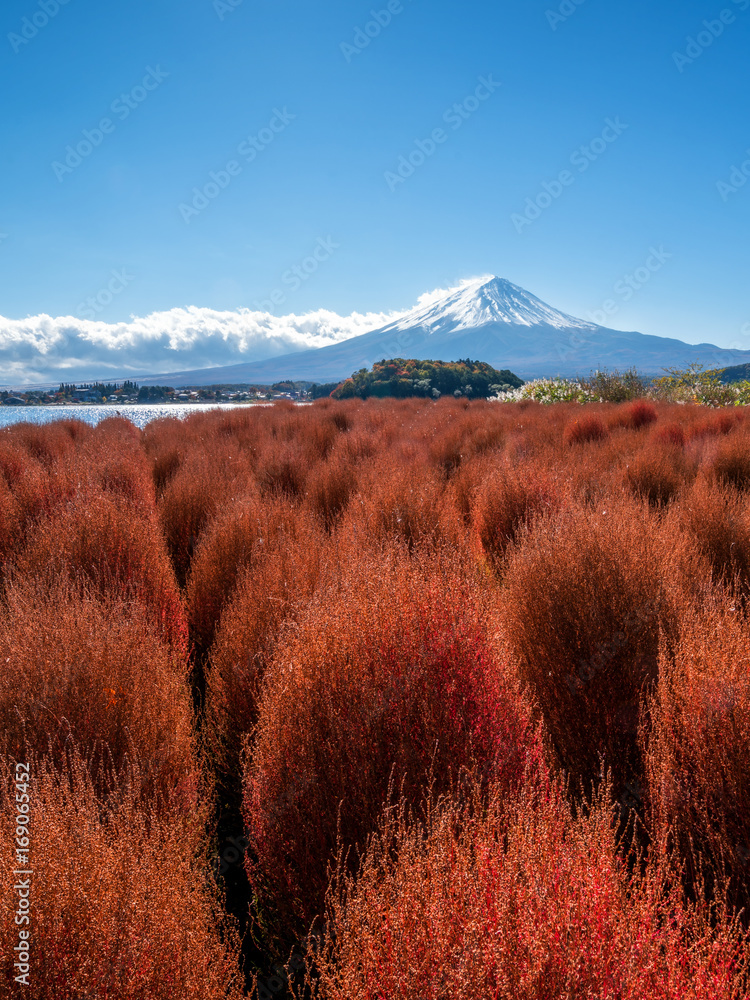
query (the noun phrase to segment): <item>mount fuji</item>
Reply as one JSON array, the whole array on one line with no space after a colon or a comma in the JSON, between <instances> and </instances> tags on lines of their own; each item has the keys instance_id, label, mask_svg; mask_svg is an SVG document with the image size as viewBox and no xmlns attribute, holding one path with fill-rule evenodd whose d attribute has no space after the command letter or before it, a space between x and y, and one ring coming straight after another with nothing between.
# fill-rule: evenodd
<instances>
[{"instance_id":1,"label":"mount fuji","mask_svg":"<svg viewBox=\"0 0 750 1000\"><path fill-rule=\"evenodd\" d=\"M510 281L495 276L464 281L460 286L423 295L414 308L396 316L386 325L332 345L278 356L267 360L139 379L143 384L154 383L177 385L223 383L247 383L268 384L284 380L327 382L339 381L382 359L398 357L450 361L468 357L483 361L499 369L510 369L524 379L556 375L573 376L604 368L626 369L633 367L646 374L659 375L666 366L684 367L696 360L713 369L750 361L750 351L726 350L710 344L689 345L679 340L609 329L565 314Z\"/></svg>"}]
</instances>

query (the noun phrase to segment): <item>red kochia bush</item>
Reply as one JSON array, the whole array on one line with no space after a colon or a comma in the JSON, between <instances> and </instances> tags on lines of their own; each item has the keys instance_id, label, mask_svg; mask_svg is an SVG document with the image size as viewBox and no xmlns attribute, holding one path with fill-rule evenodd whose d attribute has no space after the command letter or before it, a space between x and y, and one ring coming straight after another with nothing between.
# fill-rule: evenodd
<instances>
[{"instance_id":1,"label":"red kochia bush","mask_svg":"<svg viewBox=\"0 0 750 1000\"><path fill-rule=\"evenodd\" d=\"M342 532L349 535L356 532L369 539L389 545L405 542L409 547L455 541L458 524L457 510L446 494L444 479L414 446L405 446L400 453L383 455L369 465L367 473L360 476L358 494L351 499L342 520Z\"/></svg>"},{"instance_id":2,"label":"red kochia bush","mask_svg":"<svg viewBox=\"0 0 750 1000\"><path fill-rule=\"evenodd\" d=\"M679 549L660 534L657 518L640 504L612 498L605 508L572 507L539 522L522 538L509 558L503 604L509 640L517 652L523 679L531 686L559 764L578 781L595 779L601 772L601 754L620 782L632 774L636 764L638 712L642 690L656 678L660 628L671 622L668 561L671 549Z\"/></svg>"},{"instance_id":3,"label":"red kochia bush","mask_svg":"<svg viewBox=\"0 0 750 1000\"><path fill-rule=\"evenodd\" d=\"M650 712L650 726L644 730L651 825L655 838L672 843L686 862L688 875L694 882L701 868L721 890L726 881L732 902L746 906L750 899L750 682L750 624L735 611L717 604L700 611L686 609L681 616L679 641L673 653L662 651L658 688Z\"/></svg>"},{"instance_id":4,"label":"red kochia bush","mask_svg":"<svg viewBox=\"0 0 750 1000\"><path fill-rule=\"evenodd\" d=\"M135 803L126 774L105 801L93 787L85 767L74 757L61 774L45 762L30 758L31 780L27 787L31 849L31 926L29 987L15 983L19 928L13 921L18 904L15 847L17 806L12 764L1 759L0 818L0 995L35 1000L106 997L124 1000L241 1000L237 935L221 912L221 902L206 873L201 844L205 811L199 811L191 823L177 825Z\"/></svg>"},{"instance_id":5,"label":"red kochia bush","mask_svg":"<svg viewBox=\"0 0 750 1000\"><path fill-rule=\"evenodd\" d=\"M31 422L18 424L8 429L8 437L26 450L29 455L35 458L50 468L73 451L75 445L85 441L94 430L84 422L62 419L43 425Z\"/></svg>"},{"instance_id":6,"label":"red kochia bush","mask_svg":"<svg viewBox=\"0 0 750 1000\"><path fill-rule=\"evenodd\" d=\"M198 783L190 697L186 681L186 666L161 639L141 605L114 598L97 599L89 592L80 593L61 582L48 589L32 579L9 587L0 626L0 752L22 760L30 752L63 760L68 744L77 747L88 761L92 774L100 776L102 769L114 768L117 775L137 763L139 788L145 797L158 797L187 811L194 804Z\"/></svg>"},{"instance_id":7,"label":"red kochia bush","mask_svg":"<svg viewBox=\"0 0 750 1000\"><path fill-rule=\"evenodd\" d=\"M622 415L624 424L634 429L639 429L655 422L658 418L658 413L653 404L640 400L632 403L623 408Z\"/></svg>"},{"instance_id":8,"label":"red kochia bush","mask_svg":"<svg viewBox=\"0 0 750 1000\"><path fill-rule=\"evenodd\" d=\"M150 465L142 446L140 431L124 418L115 416L107 418L99 423L77 448L74 461L77 484L88 481L96 488L125 501L137 512L149 516L154 513L155 495Z\"/></svg>"},{"instance_id":9,"label":"red kochia bush","mask_svg":"<svg viewBox=\"0 0 750 1000\"><path fill-rule=\"evenodd\" d=\"M733 486L741 490L750 489L750 429L742 431L738 430L726 437L720 444L712 464L711 473L721 484Z\"/></svg>"},{"instance_id":10,"label":"red kochia bush","mask_svg":"<svg viewBox=\"0 0 750 1000\"><path fill-rule=\"evenodd\" d=\"M189 444L189 434L186 430L186 423L178 418L164 417L150 422L143 431L142 436L144 451L151 464L152 476L157 496L161 495L184 461Z\"/></svg>"},{"instance_id":11,"label":"red kochia bush","mask_svg":"<svg viewBox=\"0 0 750 1000\"><path fill-rule=\"evenodd\" d=\"M687 457L682 447L658 441L651 441L629 459L624 471L625 482L635 495L645 498L653 506L664 506L677 497L690 483L695 476L696 464Z\"/></svg>"},{"instance_id":12,"label":"red kochia bush","mask_svg":"<svg viewBox=\"0 0 750 1000\"><path fill-rule=\"evenodd\" d=\"M686 442L686 436L684 428L680 424L674 423L670 423L663 426L659 426L654 433L654 439L662 444L673 445L679 447L683 447Z\"/></svg>"},{"instance_id":13,"label":"red kochia bush","mask_svg":"<svg viewBox=\"0 0 750 1000\"><path fill-rule=\"evenodd\" d=\"M609 433L602 419L597 416L581 416L566 427L564 435L565 442L570 445L582 443L599 441L606 437Z\"/></svg>"},{"instance_id":14,"label":"red kochia bush","mask_svg":"<svg viewBox=\"0 0 750 1000\"><path fill-rule=\"evenodd\" d=\"M204 534L196 551L186 593L188 616L194 648L203 655L208 652L220 623L223 611L232 598L236 587L246 570L261 592L255 599L270 598L267 588L271 586L266 568L270 563L275 565L277 555L289 552L290 562L296 557L306 558L311 564L315 562L322 544L322 533L308 512L297 508L286 497L268 498L263 502L251 497L231 506L213 522ZM290 590L286 596L292 601L295 597L295 581L288 577L282 585ZM298 597L308 592L300 579ZM274 600L282 600L282 594L275 593Z\"/></svg>"},{"instance_id":15,"label":"red kochia bush","mask_svg":"<svg viewBox=\"0 0 750 1000\"><path fill-rule=\"evenodd\" d=\"M313 935L308 953L309 979L316 1000L378 1000L395 997L419 1000L459 997L463 1000L538 1000L596 998L630 1000L744 1000L749 986L746 968L750 950L742 932L720 912L713 924L707 911L689 907L665 864L649 865L642 878L630 874L617 849L612 816L601 797L586 816L573 819L558 789L526 789L517 803L510 805L502 794L494 794L488 810L463 811L449 799L431 810L424 822L408 822L403 812L386 815L355 876L340 868L328 897L327 923L321 935Z\"/></svg>"},{"instance_id":16,"label":"red kochia bush","mask_svg":"<svg viewBox=\"0 0 750 1000\"><path fill-rule=\"evenodd\" d=\"M479 484L470 502L472 526L479 548L497 568L502 564L507 549L516 539L522 527L530 523L542 513L558 508L563 504L562 485L549 473L531 462L513 466L509 463L503 463L491 468Z\"/></svg>"},{"instance_id":17,"label":"red kochia bush","mask_svg":"<svg viewBox=\"0 0 750 1000\"><path fill-rule=\"evenodd\" d=\"M676 531L683 531L693 539L713 570L715 578L725 585L738 584L741 595L750 596L750 509L743 494L731 486L724 486L701 476L684 492L679 501L669 512L669 521Z\"/></svg>"},{"instance_id":18,"label":"red kochia bush","mask_svg":"<svg viewBox=\"0 0 750 1000\"><path fill-rule=\"evenodd\" d=\"M728 434L744 421L744 414L741 409L723 408L706 419L697 420L690 429L690 436L694 438L709 437L714 437Z\"/></svg>"},{"instance_id":19,"label":"red kochia bush","mask_svg":"<svg viewBox=\"0 0 750 1000\"><path fill-rule=\"evenodd\" d=\"M27 453L6 431L4 436L0 434L0 472L13 499L16 514L12 525L16 552L20 549L28 531L37 521L56 507L73 492L67 475L58 468L54 473L37 458Z\"/></svg>"},{"instance_id":20,"label":"red kochia bush","mask_svg":"<svg viewBox=\"0 0 750 1000\"><path fill-rule=\"evenodd\" d=\"M154 514L140 513L128 502L110 493L88 490L79 494L62 509L51 514L39 523L16 563L19 577L41 576L49 580L64 577L83 586L90 586L103 596L128 597L141 603L163 636L185 653L187 645L187 631L182 604L160 532Z\"/></svg>"},{"instance_id":21,"label":"red kochia bush","mask_svg":"<svg viewBox=\"0 0 750 1000\"><path fill-rule=\"evenodd\" d=\"M243 809L251 847L248 874L260 900L272 899L279 914L308 921L321 909L326 883L326 866L335 854L338 834L345 846L362 844L387 800L391 780L412 801L418 800L431 774L439 792L461 768L474 768L506 789L520 783L532 743L525 704L492 644L477 596L448 561L408 563L402 556L391 560L362 559L340 583L321 590L277 652L261 695L257 736L246 763Z\"/></svg>"},{"instance_id":22,"label":"red kochia bush","mask_svg":"<svg viewBox=\"0 0 750 1000\"><path fill-rule=\"evenodd\" d=\"M228 501L242 497L254 492L249 465L234 441L228 438L212 441L210 447L203 442L196 442L195 447L164 488L158 503L159 518L177 579L184 586L196 547L202 533Z\"/></svg>"},{"instance_id":23,"label":"red kochia bush","mask_svg":"<svg viewBox=\"0 0 750 1000\"><path fill-rule=\"evenodd\" d=\"M257 556L267 551L270 526L266 508L251 497L230 506L215 519L203 534L192 564L186 592L186 601L191 641L195 650L201 655L205 655L210 647L224 607L231 597L242 570Z\"/></svg>"},{"instance_id":24,"label":"red kochia bush","mask_svg":"<svg viewBox=\"0 0 750 1000\"><path fill-rule=\"evenodd\" d=\"M213 758L220 775L236 782L239 777L239 759L244 739L257 722L257 700L265 671L273 656L283 624L309 601L317 583L324 552L320 530L302 510L294 513L284 500L263 513L261 521L262 534L258 535L241 572L237 566L236 588L230 593L214 595L207 600L208 609L215 608L222 596L227 599L219 621L214 622L215 638L210 654L210 666L207 679L207 720ZM198 600L198 588L191 582L191 616L197 625L207 620ZM199 554L195 574L204 567L203 556ZM217 574L216 582L222 584L225 579Z\"/></svg>"},{"instance_id":25,"label":"red kochia bush","mask_svg":"<svg viewBox=\"0 0 750 1000\"><path fill-rule=\"evenodd\" d=\"M4 478L0 476L0 576L6 563L12 555L17 543L21 525L21 517L18 502Z\"/></svg>"},{"instance_id":26,"label":"red kochia bush","mask_svg":"<svg viewBox=\"0 0 750 1000\"><path fill-rule=\"evenodd\" d=\"M338 519L349 503L357 488L357 473L353 459L341 449L336 451L324 462L318 463L311 472L307 480L306 503L313 512L317 515L328 530L332 530Z\"/></svg>"}]
</instances>

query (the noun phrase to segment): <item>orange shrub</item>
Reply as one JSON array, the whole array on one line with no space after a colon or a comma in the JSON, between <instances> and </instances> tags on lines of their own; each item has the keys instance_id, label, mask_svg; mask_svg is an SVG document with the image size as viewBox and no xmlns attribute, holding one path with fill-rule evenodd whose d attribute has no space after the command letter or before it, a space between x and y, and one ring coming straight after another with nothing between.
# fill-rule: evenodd
<instances>
[{"instance_id":1,"label":"orange shrub","mask_svg":"<svg viewBox=\"0 0 750 1000\"><path fill-rule=\"evenodd\" d=\"M652 404L643 400L637 400L632 403L623 406L619 415L623 426L629 427L633 429L639 429L649 426L658 420L658 413L656 407Z\"/></svg>"},{"instance_id":2,"label":"orange shrub","mask_svg":"<svg viewBox=\"0 0 750 1000\"><path fill-rule=\"evenodd\" d=\"M253 729L257 720L257 701L265 671L274 654L279 635L285 622L309 601L316 585L324 556L320 534L301 516L291 519L292 509L284 510L283 502L276 523L265 511L263 542L259 539L243 571L239 574L236 587L217 624L215 639L211 652L207 683L207 716L209 724L209 739L215 764L221 776L232 784L239 779L239 759L244 739Z\"/></svg>"},{"instance_id":3,"label":"orange shrub","mask_svg":"<svg viewBox=\"0 0 750 1000\"><path fill-rule=\"evenodd\" d=\"M249 498L232 505L217 517L205 531L197 547L186 589L186 602L191 642L199 656L205 656L211 646L224 606L230 598L243 568L251 562L258 549L268 544L268 518L264 516L265 510L256 500Z\"/></svg>"},{"instance_id":4,"label":"orange shrub","mask_svg":"<svg viewBox=\"0 0 750 1000\"><path fill-rule=\"evenodd\" d=\"M404 543L410 548L421 545L456 541L462 530L455 507L445 491L443 478L435 469L421 461L422 456L405 446L396 456L376 459L360 477L358 494L350 502L341 522L341 532L347 535L357 531L365 538L378 544L390 545Z\"/></svg>"},{"instance_id":5,"label":"orange shrub","mask_svg":"<svg viewBox=\"0 0 750 1000\"><path fill-rule=\"evenodd\" d=\"M677 423L669 423L658 427L654 434L654 439L660 443L682 447L686 444L686 435L683 426Z\"/></svg>"},{"instance_id":6,"label":"orange shrub","mask_svg":"<svg viewBox=\"0 0 750 1000\"><path fill-rule=\"evenodd\" d=\"M306 486L306 503L330 532L358 489L358 475L353 460L349 458L343 450L336 450L327 460L316 465L309 474Z\"/></svg>"},{"instance_id":7,"label":"orange shrub","mask_svg":"<svg viewBox=\"0 0 750 1000\"><path fill-rule=\"evenodd\" d=\"M746 906L750 898L750 666L750 626L738 613L717 603L702 610L685 610L681 616L679 641L672 653L663 649L658 686L650 712L650 726L644 730L650 821L655 838L674 844L687 865L690 882L694 884L702 870L720 894L726 886L733 903Z\"/></svg>"},{"instance_id":8,"label":"orange shrub","mask_svg":"<svg viewBox=\"0 0 750 1000\"><path fill-rule=\"evenodd\" d=\"M31 779L26 792L29 809L31 931L28 986L17 985L13 966L21 928L13 920L20 901L14 887L23 877L12 874L18 867L15 850L17 804L12 765L3 760L0 794L0 870L2 874L0 917L0 992L4 996L22 996L40 1000L80 997L109 997L128 1000L241 1000L237 936L221 912L221 902L207 875L205 862L197 851L206 812L200 810L189 827L175 825L141 809L130 796L127 780L105 807L80 761L75 758L61 775L39 760L30 758Z\"/></svg>"},{"instance_id":9,"label":"orange shrub","mask_svg":"<svg viewBox=\"0 0 750 1000\"><path fill-rule=\"evenodd\" d=\"M564 438L567 445L599 441L606 437L608 433L607 429L600 417L592 415L585 415L575 420L566 428Z\"/></svg>"},{"instance_id":10,"label":"orange shrub","mask_svg":"<svg viewBox=\"0 0 750 1000\"><path fill-rule=\"evenodd\" d=\"M238 446L228 438L211 443L210 448L201 442L189 454L167 484L158 502L159 518L177 579L181 586L185 584L194 552L202 533L227 502L254 492L250 468Z\"/></svg>"},{"instance_id":11,"label":"orange shrub","mask_svg":"<svg viewBox=\"0 0 750 1000\"><path fill-rule=\"evenodd\" d=\"M154 512L155 494L149 462L142 448L140 432L125 418L114 416L101 421L78 448L75 455L76 477L79 484L87 480L96 489L123 500L140 512L149 515Z\"/></svg>"},{"instance_id":12,"label":"orange shrub","mask_svg":"<svg viewBox=\"0 0 750 1000\"><path fill-rule=\"evenodd\" d=\"M750 430L743 433L737 432L731 434L721 442L712 463L711 473L721 484L732 486L741 490L746 490L750 488Z\"/></svg>"},{"instance_id":13,"label":"orange shrub","mask_svg":"<svg viewBox=\"0 0 750 1000\"><path fill-rule=\"evenodd\" d=\"M697 419L690 430L692 438L712 437L728 434L744 421L744 414L739 409L723 408L708 417Z\"/></svg>"},{"instance_id":14,"label":"orange shrub","mask_svg":"<svg viewBox=\"0 0 750 1000\"><path fill-rule=\"evenodd\" d=\"M66 506L43 519L31 534L25 548L15 561L19 578L39 576L52 580L62 577L93 588L102 595L131 598L140 601L164 637L185 653L187 645L187 631L182 604L155 516L139 515L127 501L103 492L83 492L68 502Z\"/></svg>"},{"instance_id":15,"label":"orange shrub","mask_svg":"<svg viewBox=\"0 0 750 1000\"><path fill-rule=\"evenodd\" d=\"M507 414L502 408L479 401L474 402L467 408L449 400L439 405L431 404L424 410L419 429L427 444L429 459L446 477L450 477L467 461L478 455L499 454L502 449L507 431Z\"/></svg>"},{"instance_id":16,"label":"orange shrub","mask_svg":"<svg viewBox=\"0 0 750 1000\"><path fill-rule=\"evenodd\" d=\"M653 506L657 507L666 505L677 497L690 483L695 475L696 469L695 462L690 461L681 447L660 442L650 442L627 461L624 472L625 482L634 494L647 500Z\"/></svg>"},{"instance_id":17,"label":"orange shrub","mask_svg":"<svg viewBox=\"0 0 750 1000\"><path fill-rule=\"evenodd\" d=\"M249 570L252 577L270 587L277 602L281 596L271 581L275 574L275 569L266 574L263 568L265 562L279 567L278 556L292 564L296 556L304 556L303 547L310 562L314 564L322 540L310 516L283 497L269 498L262 502L255 498L249 497L230 507L214 521L204 534L196 551L186 592L191 638L198 653L203 656L208 653L225 608L245 570ZM302 587L302 581L286 576L282 585L293 599L296 582Z\"/></svg>"},{"instance_id":18,"label":"orange shrub","mask_svg":"<svg viewBox=\"0 0 750 1000\"><path fill-rule=\"evenodd\" d=\"M97 777L112 766L119 775L128 767L137 769L139 794L190 809L197 794L198 776L192 727L192 708L186 680L186 666L160 638L141 605L116 598L96 599L87 589L81 594L63 582L46 588L32 579L10 587L0 625L0 723L0 752L19 760L32 753L62 760L69 744L79 749Z\"/></svg>"},{"instance_id":19,"label":"orange shrub","mask_svg":"<svg viewBox=\"0 0 750 1000\"><path fill-rule=\"evenodd\" d=\"M668 589L670 540L662 536L657 519L641 505L612 497L606 507L571 507L535 524L510 554L502 600L508 639L517 653L523 680L529 684L545 723L556 760L578 782L595 780L602 772L601 756L614 771L618 783L638 774L637 747L638 708L643 690L656 679L660 627L670 622L673 608Z\"/></svg>"},{"instance_id":20,"label":"orange shrub","mask_svg":"<svg viewBox=\"0 0 750 1000\"><path fill-rule=\"evenodd\" d=\"M492 796L489 810L463 811L450 799L431 809L424 822L407 822L403 811L386 815L355 876L340 866L328 898L327 922L321 933L313 936L308 953L309 984L316 1000L380 1000L385 997L425 1000L459 996L463 1000L543 1000L590 997L634 1000L744 1000L749 986L747 967L750 948L744 934L722 913L712 924L708 912L691 908L683 899L666 865L648 866L642 878L632 875L618 853L613 820L602 796L587 815L573 819L558 789L526 790L517 803L509 805L502 794Z\"/></svg>"},{"instance_id":21,"label":"orange shrub","mask_svg":"<svg viewBox=\"0 0 750 1000\"><path fill-rule=\"evenodd\" d=\"M298 442L272 442L260 457L256 471L257 482L261 493L266 496L285 496L289 498L295 498L303 495L309 468L308 458Z\"/></svg>"},{"instance_id":22,"label":"orange shrub","mask_svg":"<svg viewBox=\"0 0 750 1000\"><path fill-rule=\"evenodd\" d=\"M750 512L744 496L731 486L723 487L701 475L669 513L670 520L675 526L675 530L685 532L693 539L713 570L716 580L725 585L738 585L741 593L747 596L750 592Z\"/></svg>"},{"instance_id":23,"label":"orange shrub","mask_svg":"<svg viewBox=\"0 0 750 1000\"><path fill-rule=\"evenodd\" d=\"M42 517L50 512L73 491L67 477L58 468L56 476L36 458L27 454L8 435L0 443L0 470L15 501L18 518L17 523L16 550L21 547L29 528Z\"/></svg>"},{"instance_id":24,"label":"orange shrub","mask_svg":"<svg viewBox=\"0 0 750 1000\"><path fill-rule=\"evenodd\" d=\"M474 769L506 790L519 784L534 744L524 702L491 637L481 606L457 566L446 559L409 561L403 557L361 559L338 583L320 590L278 648L261 693L258 725L246 764L243 809L250 845L247 867L253 889L262 901L270 901L291 926L295 917L307 923L322 908L328 863L335 857L338 836L345 847L361 844L376 823L392 782L413 802L418 801L431 777L438 792L463 768Z\"/></svg>"},{"instance_id":25,"label":"orange shrub","mask_svg":"<svg viewBox=\"0 0 750 1000\"><path fill-rule=\"evenodd\" d=\"M177 418L165 417L150 422L144 430L142 438L144 450L151 463L153 480L157 495L161 495L184 461L187 449L187 435L184 423Z\"/></svg>"},{"instance_id":26,"label":"orange shrub","mask_svg":"<svg viewBox=\"0 0 750 1000\"><path fill-rule=\"evenodd\" d=\"M16 547L21 527L21 516L18 502L5 479L0 476L0 577L2 577L6 564L12 557Z\"/></svg>"},{"instance_id":27,"label":"orange shrub","mask_svg":"<svg viewBox=\"0 0 750 1000\"><path fill-rule=\"evenodd\" d=\"M85 441L93 429L87 424L81 421L59 419L47 424L19 423L8 429L10 438L21 446L28 454L48 467L52 467L62 458L72 451L76 442Z\"/></svg>"},{"instance_id":28,"label":"orange shrub","mask_svg":"<svg viewBox=\"0 0 750 1000\"><path fill-rule=\"evenodd\" d=\"M499 568L503 562L508 546L514 542L522 528L532 524L535 518L541 514L558 508L563 502L561 484L543 468L534 463L529 462L514 466L505 462L491 468L476 489L471 504L471 515L473 531L480 550Z\"/></svg>"}]
</instances>

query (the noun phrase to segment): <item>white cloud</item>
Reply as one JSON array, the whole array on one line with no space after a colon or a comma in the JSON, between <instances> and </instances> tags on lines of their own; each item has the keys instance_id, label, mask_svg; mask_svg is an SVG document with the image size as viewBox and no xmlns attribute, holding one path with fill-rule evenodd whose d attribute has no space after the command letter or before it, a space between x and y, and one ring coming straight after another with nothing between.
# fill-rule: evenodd
<instances>
[{"instance_id":1,"label":"white cloud","mask_svg":"<svg viewBox=\"0 0 750 1000\"><path fill-rule=\"evenodd\" d=\"M245 309L225 312L190 306L133 318L127 323L112 324L76 318L40 315L20 320L0 318L0 384L15 385L165 373L250 362L337 343L378 328L394 320L399 314L357 313L344 317L323 309L300 316L292 314L282 317Z\"/></svg>"}]
</instances>

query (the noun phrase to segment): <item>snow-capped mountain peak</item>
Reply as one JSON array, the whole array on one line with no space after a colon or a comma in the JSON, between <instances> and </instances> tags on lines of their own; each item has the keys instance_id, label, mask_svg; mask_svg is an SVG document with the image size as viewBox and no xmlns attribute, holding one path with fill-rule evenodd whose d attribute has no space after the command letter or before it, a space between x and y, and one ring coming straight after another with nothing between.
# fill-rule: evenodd
<instances>
[{"instance_id":1,"label":"snow-capped mountain peak","mask_svg":"<svg viewBox=\"0 0 750 1000\"><path fill-rule=\"evenodd\" d=\"M554 309L529 292L505 279L493 276L466 280L455 288L435 291L421 296L416 307L403 314L389 328L398 331L420 326L429 331L442 331L449 327L454 330L471 329L497 323L529 327L541 325L558 329L596 329L595 325L570 316Z\"/></svg>"}]
</instances>

